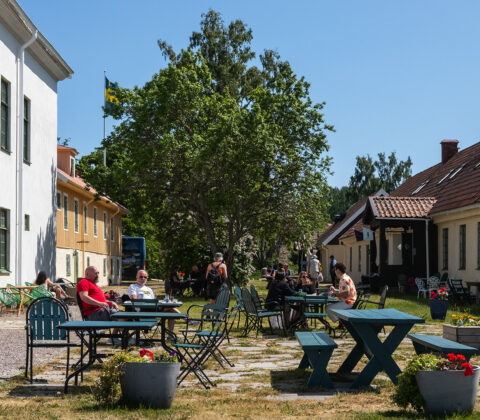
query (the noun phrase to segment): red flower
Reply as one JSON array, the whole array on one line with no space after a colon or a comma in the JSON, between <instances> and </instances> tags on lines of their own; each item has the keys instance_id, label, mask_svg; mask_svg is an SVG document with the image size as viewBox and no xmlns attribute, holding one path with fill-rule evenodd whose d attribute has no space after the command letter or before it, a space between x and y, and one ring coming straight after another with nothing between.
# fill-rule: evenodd
<instances>
[{"instance_id":1,"label":"red flower","mask_svg":"<svg viewBox=\"0 0 480 420\"><path fill-rule=\"evenodd\" d=\"M452 362L456 360L456 358L454 354L453 353L449 353L448 355L447 353L447 358Z\"/></svg>"},{"instance_id":2,"label":"red flower","mask_svg":"<svg viewBox=\"0 0 480 420\"><path fill-rule=\"evenodd\" d=\"M146 355L148 355L152 361L154 360L154 356L152 352L148 350L144 349L141 349L139 353L140 353L140 357L142 357L142 358Z\"/></svg>"},{"instance_id":3,"label":"red flower","mask_svg":"<svg viewBox=\"0 0 480 420\"><path fill-rule=\"evenodd\" d=\"M461 364L462 368L466 369L465 370L464 373L464 376L469 376L473 375L473 368L471 364L466 362Z\"/></svg>"},{"instance_id":4,"label":"red flower","mask_svg":"<svg viewBox=\"0 0 480 420\"><path fill-rule=\"evenodd\" d=\"M461 361L465 361L466 360L464 356L461 354L457 354L456 359Z\"/></svg>"},{"instance_id":5,"label":"red flower","mask_svg":"<svg viewBox=\"0 0 480 420\"><path fill-rule=\"evenodd\" d=\"M446 288L445 287L441 287L440 290L440 292L445 292L446 290Z\"/></svg>"}]
</instances>

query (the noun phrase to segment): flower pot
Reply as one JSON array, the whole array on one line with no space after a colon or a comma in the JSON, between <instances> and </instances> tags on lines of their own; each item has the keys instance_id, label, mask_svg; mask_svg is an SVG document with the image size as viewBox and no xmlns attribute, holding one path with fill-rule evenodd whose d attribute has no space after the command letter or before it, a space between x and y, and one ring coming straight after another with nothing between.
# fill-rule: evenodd
<instances>
[{"instance_id":1,"label":"flower pot","mask_svg":"<svg viewBox=\"0 0 480 420\"><path fill-rule=\"evenodd\" d=\"M448 305L448 300L430 299L430 308L431 318L434 319L444 320L446 316Z\"/></svg>"},{"instance_id":2,"label":"flower pot","mask_svg":"<svg viewBox=\"0 0 480 420\"><path fill-rule=\"evenodd\" d=\"M462 412L471 412L474 406L479 382L480 370L479 366L474 366L474 373L470 376L465 376L463 370L431 371L420 371L416 373L416 380L421 394L425 402L424 409L426 414L448 414Z\"/></svg>"},{"instance_id":3,"label":"flower pot","mask_svg":"<svg viewBox=\"0 0 480 420\"><path fill-rule=\"evenodd\" d=\"M162 363L158 362L140 363L132 363L125 363L124 369L124 373L121 378L121 384L122 394L125 400L132 403L158 408L166 409L170 407L174 398L177 386L177 380L180 370L180 363Z\"/></svg>"},{"instance_id":4,"label":"flower pot","mask_svg":"<svg viewBox=\"0 0 480 420\"><path fill-rule=\"evenodd\" d=\"M473 347L480 349L480 326L459 326L448 324L443 324L443 337L450 340Z\"/></svg>"}]
</instances>

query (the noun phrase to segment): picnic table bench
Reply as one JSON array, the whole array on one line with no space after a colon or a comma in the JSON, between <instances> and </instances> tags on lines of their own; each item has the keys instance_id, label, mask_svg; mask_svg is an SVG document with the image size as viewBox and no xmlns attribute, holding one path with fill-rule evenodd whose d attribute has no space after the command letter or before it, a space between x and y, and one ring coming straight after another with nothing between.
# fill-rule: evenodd
<instances>
[{"instance_id":1,"label":"picnic table bench","mask_svg":"<svg viewBox=\"0 0 480 420\"><path fill-rule=\"evenodd\" d=\"M313 367L307 386L322 386L326 388L333 388L333 384L326 369L334 348L338 347L336 343L325 333L319 332L295 332L296 336L302 347L304 354L297 369L305 369L309 367Z\"/></svg>"},{"instance_id":2,"label":"picnic table bench","mask_svg":"<svg viewBox=\"0 0 480 420\"><path fill-rule=\"evenodd\" d=\"M461 354L465 356L466 360L468 362L472 355L479 353L478 349L453 341L437 336L421 334L409 334L407 337L411 339L417 354L421 354L433 352L438 353L445 356L449 353Z\"/></svg>"}]
</instances>

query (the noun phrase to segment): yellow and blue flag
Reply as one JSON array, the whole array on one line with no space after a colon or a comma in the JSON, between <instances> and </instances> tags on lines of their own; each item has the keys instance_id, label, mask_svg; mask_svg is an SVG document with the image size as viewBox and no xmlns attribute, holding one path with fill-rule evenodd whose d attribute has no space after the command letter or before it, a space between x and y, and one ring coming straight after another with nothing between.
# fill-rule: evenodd
<instances>
[{"instance_id":1,"label":"yellow and blue flag","mask_svg":"<svg viewBox=\"0 0 480 420\"><path fill-rule=\"evenodd\" d=\"M117 84L109 81L107 77L105 75L105 107L111 106L109 105L115 103L115 104L119 102L117 96L113 95L111 89L113 89L117 88Z\"/></svg>"}]
</instances>

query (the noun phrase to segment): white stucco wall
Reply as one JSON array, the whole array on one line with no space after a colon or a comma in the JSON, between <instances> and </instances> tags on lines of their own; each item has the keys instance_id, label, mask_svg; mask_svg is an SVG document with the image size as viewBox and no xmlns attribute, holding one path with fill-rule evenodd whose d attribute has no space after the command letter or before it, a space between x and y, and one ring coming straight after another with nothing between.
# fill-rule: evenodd
<instances>
[{"instance_id":1,"label":"white stucco wall","mask_svg":"<svg viewBox=\"0 0 480 420\"><path fill-rule=\"evenodd\" d=\"M10 83L10 145L11 153L0 151L0 180L2 191L0 198L0 207L9 209L10 231L10 241L9 274L0 274L0 286L10 283L22 284L35 278L38 271L45 270L50 278L56 278L55 267L55 213L54 206L55 188L57 129L57 83L26 51L24 73L24 95L30 100L31 108L30 118L31 164L23 164L23 208L22 223L24 213L30 215L30 232L23 231L22 248L22 278L18 279L15 269L16 219L16 161L17 157L16 142L16 92L17 88L16 71L16 53L21 46L0 23L0 76Z\"/></svg>"},{"instance_id":2,"label":"white stucco wall","mask_svg":"<svg viewBox=\"0 0 480 420\"><path fill-rule=\"evenodd\" d=\"M345 256L344 263L347 269L347 273L352 279L356 283L361 283L361 276L368 274L368 269L367 246L370 245L370 241L356 241L356 239L353 235L353 237L349 237L342 240ZM359 254L358 250L361 246L361 258L360 271L359 268ZM352 250L350 259L350 249Z\"/></svg>"},{"instance_id":3,"label":"white stucco wall","mask_svg":"<svg viewBox=\"0 0 480 420\"><path fill-rule=\"evenodd\" d=\"M480 269L477 263L477 255L479 243L478 232L478 223L480 223L480 208L474 208L468 210L453 212L444 215L434 216L433 220L438 228L438 271L441 273L447 272L450 278L459 278L465 281L480 282ZM459 269L460 232L460 225L466 225L466 265L465 269ZM443 270L443 246L442 230L448 227L448 270Z\"/></svg>"},{"instance_id":4,"label":"white stucco wall","mask_svg":"<svg viewBox=\"0 0 480 420\"><path fill-rule=\"evenodd\" d=\"M121 257L106 257L102 254L87 252L83 255L82 251L77 251L78 265L78 280L84 277L84 267L86 268L88 263L96 267L99 272L99 286L107 286L109 283L109 278L113 284L120 284L121 281ZM74 262L73 249L57 248L56 251L56 260L57 278L62 277L67 279L72 282L76 281L74 270ZM70 275L67 275L67 255L70 255ZM104 259L106 259L106 268L104 272ZM112 272L112 258L114 264L113 275ZM116 270L118 266L120 270Z\"/></svg>"}]
</instances>

